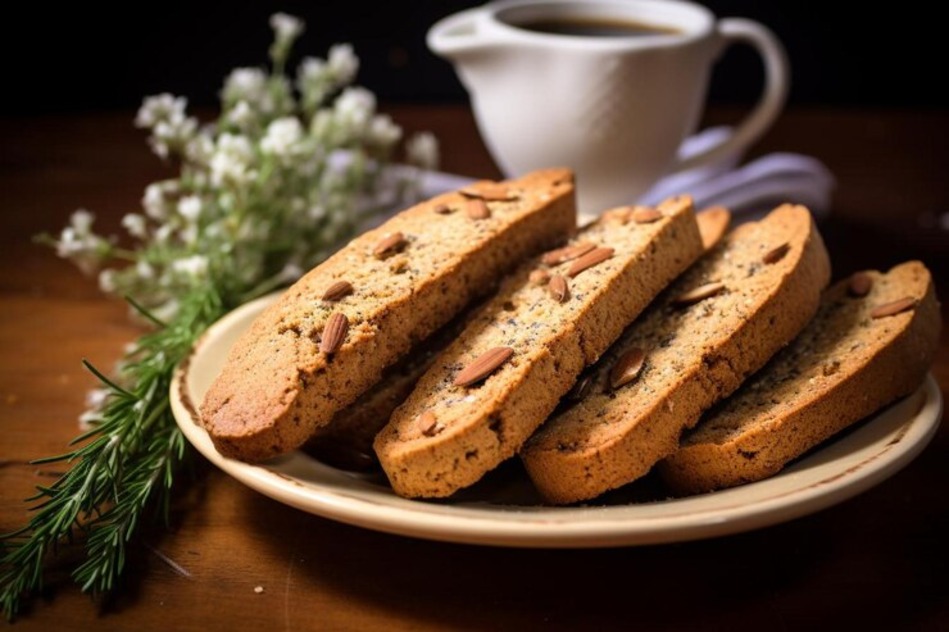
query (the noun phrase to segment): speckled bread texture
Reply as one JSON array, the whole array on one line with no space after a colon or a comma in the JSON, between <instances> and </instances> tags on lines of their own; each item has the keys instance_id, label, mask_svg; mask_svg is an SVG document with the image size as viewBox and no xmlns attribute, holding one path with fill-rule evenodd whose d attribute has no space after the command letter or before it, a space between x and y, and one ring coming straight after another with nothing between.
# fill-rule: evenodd
<instances>
[{"instance_id":1,"label":"speckled bread texture","mask_svg":"<svg viewBox=\"0 0 949 632\"><path fill-rule=\"evenodd\" d=\"M639 478L676 449L681 432L697 423L703 411L735 390L744 379L759 368L802 329L817 310L821 291L829 282L830 264L825 247L807 208L785 204L760 221L741 225L670 287L625 333L603 358L582 380L589 380L585 392L575 404L551 418L526 444L520 456L537 489L551 503L562 504L591 499ZM641 371L634 380L614 388L610 379L616 366L634 348L646 353ZM722 292L689 305L679 305L677 299L690 290L716 281L724 285ZM765 263L781 245L789 247L780 260Z\"/></svg>"},{"instance_id":2,"label":"speckled bread texture","mask_svg":"<svg viewBox=\"0 0 949 632\"><path fill-rule=\"evenodd\" d=\"M433 363L436 358L463 330L465 325L478 310L477 306L467 309L419 345L415 346L407 356L385 370L381 379L355 402L337 413L328 425L318 429L302 448L305 452L330 465L349 470L362 471L379 467L373 448L373 442L377 433L385 426L396 407L405 401L422 375Z\"/></svg>"},{"instance_id":3,"label":"speckled bread texture","mask_svg":"<svg viewBox=\"0 0 949 632\"><path fill-rule=\"evenodd\" d=\"M598 358L662 288L689 266L701 254L701 242L690 198L683 196L666 201L658 207L662 217L652 223L636 223L631 207L612 209L583 229L570 245L585 243L616 250L612 257L571 277L567 274L578 259L547 267L542 258L529 262L503 282L500 290L459 337L436 361L375 440L375 450L395 492L405 497L443 497L472 484L518 450L526 438L545 420L585 366ZM491 349L509 347L514 355L482 382L469 387L453 385L462 370ZM547 283L536 278L547 274L567 276L570 293L564 302L557 301Z\"/></svg>"},{"instance_id":4,"label":"speckled bread texture","mask_svg":"<svg viewBox=\"0 0 949 632\"><path fill-rule=\"evenodd\" d=\"M304 450L326 463L348 470L367 470L379 464L371 447L376 434L385 426L395 408L407 398L420 378L431 365L437 355L459 334L466 319L457 317L454 322L444 327L403 360L389 368L379 382L350 406L336 414L330 424L318 430L304 446ZM732 217L725 207L717 206L704 209L695 215L704 249L708 250L716 245L725 233Z\"/></svg>"},{"instance_id":5,"label":"speckled bread texture","mask_svg":"<svg viewBox=\"0 0 949 632\"><path fill-rule=\"evenodd\" d=\"M535 172L502 184L483 182L467 187L483 194L474 200L458 191L442 195L403 211L374 230L362 234L303 277L253 322L233 347L222 371L210 388L201 408L201 419L217 449L224 456L256 462L293 450L380 379L383 370L408 352L412 346L442 326L475 297L492 288L496 279L527 257L566 238L576 230L575 192L572 172L563 168ZM321 338L332 314L343 314L349 325L341 345L332 354L321 351ZM336 301L321 300L326 289L343 279L351 284L354 292ZM383 243L402 233L406 242L391 252L378 253ZM472 217L482 201L490 217Z\"/></svg>"},{"instance_id":6,"label":"speckled bread texture","mask_svg":"<svg viewBox=\"0 0 949 632\"><path fill-rule=\"evenodd\" d=\"M817 316L796 340L720 407L704 417L697 427L683 438L679 450L660 465L660 472L670 488L680 493L699 493L760 480L777 473L790 461L891 402L914 391L920 385L932 361L940 331L939 307L928 270L918 261L898 265L885 274L874 271L864 273L874 281L868 295L855 297L848 289L849 280L840 281L826 293ZM916 299L916 308L882 318L872 318L871 313L875 308L908 297Z\"/></svg>"}]
</instances>

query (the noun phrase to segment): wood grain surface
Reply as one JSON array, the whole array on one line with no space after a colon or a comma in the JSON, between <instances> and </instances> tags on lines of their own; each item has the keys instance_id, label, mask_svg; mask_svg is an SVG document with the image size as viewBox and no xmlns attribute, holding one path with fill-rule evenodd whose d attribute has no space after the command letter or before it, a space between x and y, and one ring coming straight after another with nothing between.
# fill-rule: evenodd
<instances>
[{"instance_id":1,"label":"wood grain surface","mask_svg":"<svg viewBox=\"0 0 949 632\"><path fill-rule=\"evenodd\" d=\"M371 532L302 513L250 491L197 458L175 497L170 528L147 529L118 592L94 603L70 582L64 565L54 566L46 589L11 630L291 630L762 629L845 627L849 629L949 629L948 557L938 553L949 530L949 427L943 423L934 441L906 470L856 498L803 519L745 534L673 545L595 550L522 550L437 543ZM86 391L95 383L80 365L82 357L108 369L138 332L122 303L101 297L95 283L30 240L36 232L57 232L77 206L96 212L99 226L116 231L123 213L136 209L145 184L171 173L151 156L129 113L0 120L3 142L0 182L3 203L0 241L0 531L18 527L28 516L23 500L36 484L49 484L60 466L31 466L30 459L61 452L76 430ZM790 110L755 151L794 151L820 157L839 179L832 216L821 224L837 277L863 267L886 267L908 258L922 258L936 274L939 296L949 301L949 231L931 227L939 214L949 211L947 112L882 110ZM466 107L403 106L387 109L407 130L430 129L441 139L445 171L488 177L498 176ZM944 333L933 370L945 398L949 391L949 344ZM735 121L738 111L715 110L708 122Z\"/></svg>"}]
</instances>

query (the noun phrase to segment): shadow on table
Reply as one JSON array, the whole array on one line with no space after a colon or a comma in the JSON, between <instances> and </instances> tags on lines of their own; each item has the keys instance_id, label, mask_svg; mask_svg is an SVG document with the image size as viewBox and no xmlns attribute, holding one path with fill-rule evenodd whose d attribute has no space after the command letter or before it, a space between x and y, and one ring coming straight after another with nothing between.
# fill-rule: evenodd
<instances>
[{"instance_id":1,"label":"shadow on table","mask_svg":"<svg viewBox=\"0 0 949 632\"><path fill-rule=\"evenodd\" d=\"M408 629L430 626L454 629L647 629L760 628L763 624L778 629L816 622L841 621L867 611L875 592L866 589L885 569L844 567L839 549L848 547L848 531L835 528L827 513L760 531L710 540L658 546L579 550L541 550L498 548L440 543L384 534L336 523L288 508L259 495L249 493L239 519L261 532L260 541L273 550L265 554L293 565L294 593L290 592L289 571L285 604L290 622L380 629L397 619ZM878 624L898 615L889 607L874 617ZM264 537L276 532L296 534L291 538ZM325 611L327 600L335 607Z\"/></svg>"}]
</instances>

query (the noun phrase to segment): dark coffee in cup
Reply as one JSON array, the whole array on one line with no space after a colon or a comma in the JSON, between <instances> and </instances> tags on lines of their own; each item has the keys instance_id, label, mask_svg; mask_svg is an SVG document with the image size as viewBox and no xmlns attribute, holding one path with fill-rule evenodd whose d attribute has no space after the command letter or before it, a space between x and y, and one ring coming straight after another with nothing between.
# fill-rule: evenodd
<instances>
[{"instance_id":1,"label":"dark coffee in cup","mask_svg":"<svg viewBox=\"0 0 949 632\"><path fill-rule=\"evenodd\" d=\"M552 18L540 19L512 24L518 28L544 34L590 37L643 37L681 34L679 30L673 28L641 22L611 19L583 18L572 18Z\"/></svg>"}]
</instances>

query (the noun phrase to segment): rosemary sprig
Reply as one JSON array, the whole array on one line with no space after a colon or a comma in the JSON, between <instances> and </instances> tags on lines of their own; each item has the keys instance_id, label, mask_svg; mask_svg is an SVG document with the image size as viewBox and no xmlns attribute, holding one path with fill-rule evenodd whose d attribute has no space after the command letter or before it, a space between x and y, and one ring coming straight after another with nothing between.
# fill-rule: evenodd
<instances>
[{"instance_id":1,"label":"rosemary sprig","mask_svg":"<svg viewBox=\"0 0 949 632\"><path fill-rule=\"evenodd\" d=\"M110 392L94 428L73 440L78 447L62 455L40 459L35 463L66 462L73 466L50 487L38 486L31 521L22 529L2 536L5 546L0 577L0 602L8 619L17 613L22 595L42 588L42 570L49 554L54 552L59 544L79 534L85 535L86 559L72 574L83 590L95 593L111 590L125 565L127 543L131 540L147 509L154 506L167 516L167 501L176 468L184 457L186 443L170 412L168 392L174 368L186 355L197 338L224 310L217 292L210 285L185 297L175 320L141 337L126 359L122 376L129 384L120 385L86 363ZM151 314L144 313L147 319L158 322Z\"/></svg>"},{"instance_id":2,"label":"rosemary sprig","mask_svg":"<svg viewBox=\"0 0 949 632\"><path fill-rule=\"evenodd\" d=\"M107 293L137 297L129 303L157 328L140 338L115 381L86 364L105 386L105 404L93 412L93 428L73 441L70 452L38 461L70 463L70 470L50 487L38 487L31 520L22 529L0 536L0 603L9 618L18 611L23 595L41 588L44 565L60 544L81 536L88 555L72 574L84 591L95 593L112 589L125 566L126 548L150 507L165 513L176 467L186 454L186 444L170 413L168 391L174 370L200 334L226 310L289 283L322 260L373 211L413 198L413 171L387 175L383 169L403 131L386 115L377 113L374 94L353 84L359 63L348 44L333 45L326 59L304 57L293 82L286 72L287 55L305 26L299 19L280 13L270 17L275 39L270 51L272 70L239 67L230 73L221 92L221 114L213 125L204 125L186 112L187 100L166 93L146 98L136 117L136 126L149 130L148 144L161 159L174 158L180 166L180 177L149 184L142 200L142 213L128 213L121 221L134 245L125 249L115 237L96 234L92 212L77 210L59 236L38 239L88 273L98 272L100 287ZM407 139L407 161L417 167L435 168L438 144L429 133Z\"/></svg>"}]
</instances>

